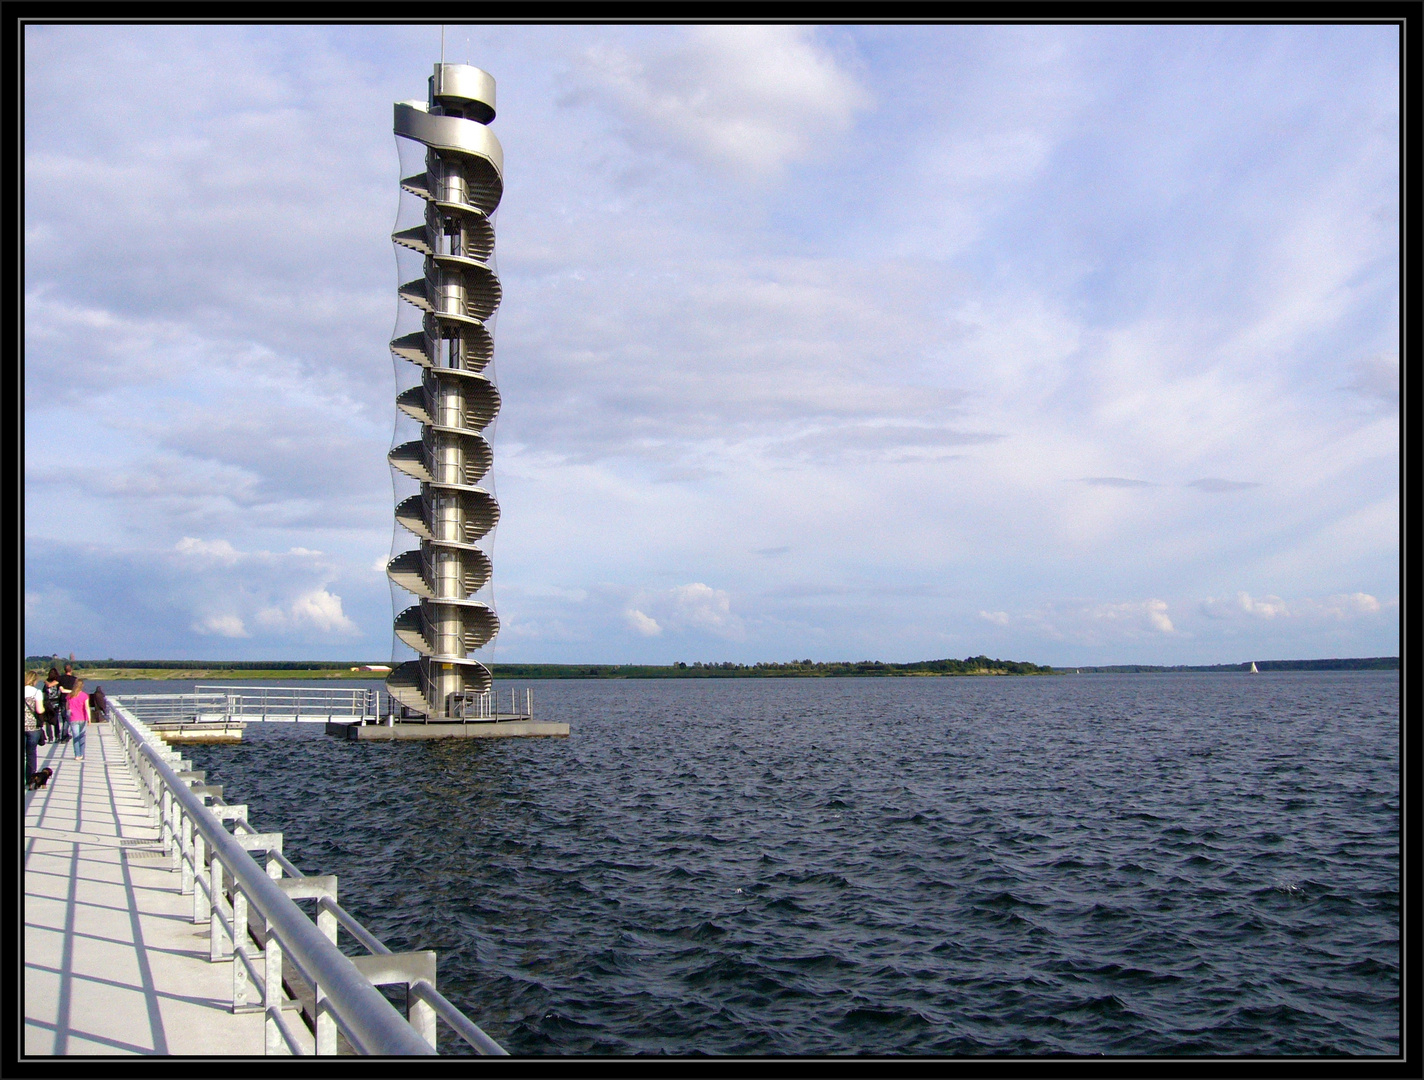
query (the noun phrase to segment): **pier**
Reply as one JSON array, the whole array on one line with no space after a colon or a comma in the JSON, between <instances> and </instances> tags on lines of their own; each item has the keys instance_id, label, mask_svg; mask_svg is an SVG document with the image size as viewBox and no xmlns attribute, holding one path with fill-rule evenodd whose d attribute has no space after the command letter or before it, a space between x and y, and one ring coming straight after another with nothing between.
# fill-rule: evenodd
<instances>
[{"instance_id":1,"label":"pier","mask_svg":"<svg viewBox=\"0 0 1424 1080\"><path fill-rule=\"evenodd\" d=\"M437 1019L481 1054L501 1055L505 1051L437 990L435 952L392 953L339 903L336 876L304 874L282 854L282 833L260 831L248 821L247 806L225 802L221 786L211 785L128 709L111 699L110 721L91 725L85 760L74 759L70 744L48 744L40 764L54 771L46 788L26 793L24 869L24 1055L29 1056L151 1054L189 1056L347 1054L426 1055L437 1053ZM349 956L337 947L338 928L361 950ZM377 987L399 987L402 1012ZM313 919L296 902L312 904Z\"/></svg>"},{"instance_id":2,"label":"pier","mask_svg":"<svg viewBox=\"0 0 1424 1080\"><path fill-rule=\"evenodd\" d=\"M160 694L118 694L110 696L170 744L238 742L248 723L323 723L327 734L343 739L388 741L454 738L561 737L570 734L567 722L533 720L533 688L525 688L523 703L511 687L507 710L502 711L492 691L473 693L459 703L459 715L442 721L428 721L425 717L408 715L408 710L378 690L365 688L226 686L197 685L190 693Z\"/></svg>"}]
</instances>

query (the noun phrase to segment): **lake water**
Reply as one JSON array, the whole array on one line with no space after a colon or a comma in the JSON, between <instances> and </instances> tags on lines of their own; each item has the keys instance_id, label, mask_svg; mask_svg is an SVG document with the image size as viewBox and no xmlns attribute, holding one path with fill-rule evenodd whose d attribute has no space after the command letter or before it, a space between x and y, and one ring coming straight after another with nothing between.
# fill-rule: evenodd
<instances>
[{"instance_id":1,"label":"lake water","mask_svg":"<svg viewBox=\"0 0 1424 1080\"><path fill-rule=\"evenodd\" d=\"M570 738L378 744L335 741L315 725L250 726L241 746L193 746L187 752L262 829L283 830L287 852L306 872L339 874L341 901L394 949L438 949L440 988L514 1054L1398 1054L1400 1037L1399 678L1395 672L816 680L534 682L536 714L572 724ZM459 1053L465 1044L442 1030L442 1050Z\"/></svg>"}]
</instances>

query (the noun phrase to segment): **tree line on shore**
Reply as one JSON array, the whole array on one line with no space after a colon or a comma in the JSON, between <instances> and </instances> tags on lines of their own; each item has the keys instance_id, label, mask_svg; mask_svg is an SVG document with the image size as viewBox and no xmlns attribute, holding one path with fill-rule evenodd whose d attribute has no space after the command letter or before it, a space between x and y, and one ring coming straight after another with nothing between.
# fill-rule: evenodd
<instances>
[{"instance_id":1,"label":"tree line on shore","mask_svg":"<svg viewBox=\"0 0 1424 1080\"><path fill-rule=\"evenodd\" d=\"M867 676L872 677L963 675L1018 675L1051 674L1054 669L1028 662L1000 660L981 655L960 660L946 659L897 664L873 660L821 662L808 659L785 662L759 662L752 664L725 662L681 662L671 665L599 665L491 664L493 675L504 678L734 678Z\"/></svg>"},{"instance_id":2,"label":"tree line on shore","mask_svg":"<svg viewBox=\"0 0 1424 1080\"><path fill-rule=\"evenodd\" d=\"M869 677L1220 672L1249 671L1251 662L1209 665L1179 665L1045 666L1029 662L992 659L982 654L965 658L921 661L900 664L866 660L856 662L799 660L748 664L729 662L679 662L671 665L499 663L489 665L494 676L501 679L585 679ZM381 678L385 670L371 671L371 661L223 661L119 660L73 660L76 672L97 672L110 679L221 678ZM1400 657L1386 657L1256 661L1259 671L1315 671L1398 670ZM64 664L62 657L26 656L25 667L32 669Z\"/></svg>"},{"instance_id":3,"label":"tree line on shore","mask_svg":"<svg viewBox=\"0 0 1424 1080\"><path fill-rule=\"evenodd\" d=\"M670 665L605 664L490 664L491 672L498 678L556 679L561 678L719 678L982 675L1025 675L1053 673L1052 668L1028 662L993 659L981 654L961 660L945 659L898 664L872 660L828 662L801 660L747 664L728 662L680 662ZM74 660L76 670L87 669L133 673L130 677L164 678L166 672L181 672L205 679L224 674L280 674L289 677L369 677L378 674L364 670L370 662L272 661L108 660ZM26 657L27 665L50 663L51 657Z\"/></svg>"}]
</instances>

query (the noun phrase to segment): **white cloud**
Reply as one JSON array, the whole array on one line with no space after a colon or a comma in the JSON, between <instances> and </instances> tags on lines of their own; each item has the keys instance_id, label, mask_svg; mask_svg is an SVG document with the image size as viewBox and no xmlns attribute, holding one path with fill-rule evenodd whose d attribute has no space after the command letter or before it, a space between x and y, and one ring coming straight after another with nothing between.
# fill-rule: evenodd
<instances>
[{"instance_id":1,"label":"white cloud","mask_svg":"<svg viewBox=\"0 0 1424 1080\"><path fill-rule=\"evenodd\" d=\"M1123 625L1129 628L1141 630L1146 629L1164 634L1174 633L1174 627L1168 615L1168 603L1156 598L1143 601L1112 604L1101 604L1091 608L1090 617L1096 620Z\"/></svg>"},{"instance_id":2,"label":"white cloud","mask_svg":"<svg viewBox=\"0 0 1424 1080\"><path fill-rule=\"evenodd\" d=\"M343 614L341 598L323 589L318 589L300 596L292 605L292 615L294 623L310 625L324 632L358 633L358 628Z\"/></svg>"},{"instance_id":3,"label":"white cloud","mask_svg":"<svg viewBox=\"0 0 1424 1080\"><path fill-rule=\"evenodd\" d=\"M632 629L645 636L654 637L661 635L662 629L658 622L641 611L634 609L629 609L624 615Z\"/></svg>"},{"instance_id":4,"label":"white cloud","mask_svg":"<svg viewBox=\"0 0 1424 1080\"><path fill-rule=\"evenodd\" d=\"M1169 634L1174 632L1173 624L1167 614L1167 605L1164 601L1153 600L1148 602L1146 610L1147 617L1153 628L1162 633Z\"/></svg>"},{"instance_id":5,"label":"white cloud","mask_svg":"<svg viewBox=\"0 0 1424 1080\"><path fill-rule=\"evenodd\" d=\"M1011 621L1008 613L1001 611L990 612L990 611L981 610L979 614L981 618L996 625L1007 626Z\"/></svg>"},{"instance_id":6,"label":"white cloud","mask_svg":"<svg viewBox=\"0 0 1424 1080\"><path fill-rule=\"evenodd\" d=\"M212 635L230 638L245 638L250 636L241 618L234 614L217 614L205 618L193 624L191 628L196 632L205 635Z\"/></svg>"},{"instance_id":7,"label":"white cloud","mask_svg":"<svg viewBox=\"0 0 1424 1080\"><path fill-rule=\"evenodd\" d=\"M259 611L256 617L258 623L266 628L281 632L290 632L309 627L323 633L336 633L345 635L360 634L360 629L343 613L341 597L333 594L324 589L316 589L298 596L286 611L276 607L269 607Z\"/></svg>"},{"instance_id":8,"label":"white cloud","mask_svg":"<svg viewBox=\"0 0 1424 1080\"><path fill-rule=\"evenodd\" d=\"M659 636L665 631L705 633L727 640L739 640L745 636L745 627L741 619L731 609L730 595L724 590L715 589L701 582L695 582L656 592L644 591L637 594L624 612L624 618L633 629L646 637Z\"/></svg>"},{"instance_id":9,"label":"white cloud","mask_svg":"<svg viewBox=\"0 0 1424 1080\"><path fill-rule=\"evenodd\" d=\"M1327 601L1327 610L1343 618L1353 615L1376 614L1381 610L1381 604L1375 596L1361 592L1334 596Z\"/></svg>"},{"instance_id":10,"label":"white cloud","mask_svg":"<svg viewBox=\"0 0 1424 1080\"><path fill-rule=\"evenodd\" d=\"M1258 618L1269 619L1291 614L1284 602L1278 596L1269 596L1259 599L1253 599L1246 591L1240 591L1238 595L1238 604L1241 610L1247 614Z\"/></svg>"},{"instance_id":11,"label":"white cloud","mask_svg":"<svg viewBox=\"0 0 1424 1080\"><path fill-rule=\"evenodd\" d=\"M1373 595L1360 591L1347 594L1336 594L1323 598L1301 597L1288 602L1275 594L1257 598L1244 591L1239 591L1234 603L1213 598L1204 599L1200 604L1201 612L1212 618L1219 619L1239 616L1268 621L1280 619L1291 620L1312 620L1331 619L1343 621L1376 615L1385 607L1392 605L1395 601L1383 603Z\"/></svg>"},{"instance_id":12,"label":"white cloud","mask_svg":"<svg viewBox=\"0 0 1424 1080\"><path fill-rule=\"evenodd\" d=\"M691 155L735 172L760 176L775 173L794 160L826 150L825 143L848 129L856 112L868 105L868 95L806 27L766 25L692 27L678 46L635 51L598 44L585 53L585 71L596 87L591 93L616 105L634 126L634 139L650 130Z\"/></svg>"},{"instance_id":13,"label":"white cloud","mask_svg":"<svg viewBox=\"0 0 1424 1080\"><path fill-rule=\"evenodd\" d=\"M729 637L739 636L742 631L741 620L731 612L729 594L723 590L717 590L699 582L677 587L670 592L676 611L675 622L682 626L704 630L720 636Z\"/></svg>"},{"instance_id":14,"label":"white cloud","mask_svg":"<svg viewBox=\"0 0 1424 1080\"><path fill-rule=\"evenodd\" d=\"M1181 640L1169 611L1169 603L1159 598L1150 599L1103 603L1086 600L1054 601L1043 604L1014 618L1011 624L1024 629L1032 629L1036 638L1073 646L1076 653L1080 648L1111 649L1119 656L1124 648L1136 650L1164 639Z\"/></svg>"},{"instance_id":15,"label":"white cloud","mask_svg":"<svg viewBox=\"0 0 1424 1080\"><path fill-rule=\"evenodd\" d=\"M244 553L236 550L230 542L222 539L211 541L207 541L192 537L182 537L173 548L181 555L231 566L244 557Z\"/></svg>"}]
</instances>

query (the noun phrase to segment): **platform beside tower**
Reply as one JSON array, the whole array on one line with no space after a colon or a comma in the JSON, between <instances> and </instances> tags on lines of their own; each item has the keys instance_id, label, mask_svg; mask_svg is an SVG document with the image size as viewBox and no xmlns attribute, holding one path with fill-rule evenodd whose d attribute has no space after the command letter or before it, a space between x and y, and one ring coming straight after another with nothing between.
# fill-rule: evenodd
<instances>
[{"instance_id":1,"label":"platform beside tower","mask_svg":"<svg viewBox=\"0 0 1424 1080\"><path fill-rule=\"evenodd\" d=\"M388 724L367 724L347 722L329 722L326 726L326 734L339 738L356 741L396 741L442 739L467 739L521 737L567 737L571 728L568 723L525 719L509 720L454 722L399 722Z\"/></svg>"}]
</instances>

